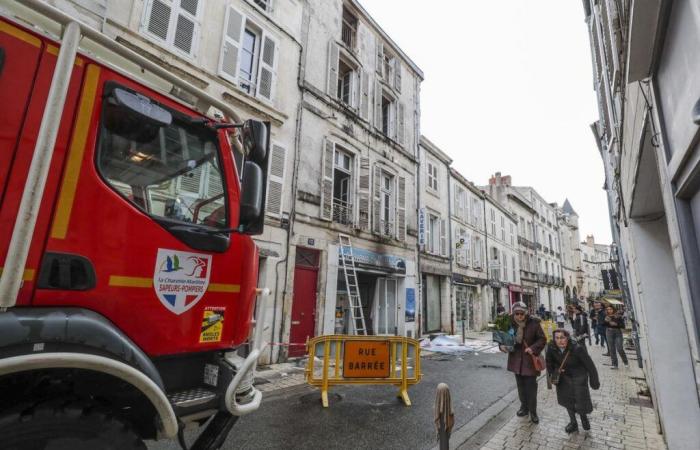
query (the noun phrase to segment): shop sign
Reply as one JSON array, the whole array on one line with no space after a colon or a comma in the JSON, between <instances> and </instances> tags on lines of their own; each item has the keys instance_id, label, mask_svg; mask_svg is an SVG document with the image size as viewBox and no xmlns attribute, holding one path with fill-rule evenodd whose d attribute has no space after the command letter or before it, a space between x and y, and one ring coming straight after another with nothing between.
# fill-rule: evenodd
<instances>
[{"instance_id":1,"label":"shop sign","mask_svg":"<svg viewBox=\"0 0 700 450\"><path fill-rule=\"evenodd\" d=\"M463 284L479 285L483 285L487 283L487 281L483 279L480 279L460 274L456 273L453 273L452 278L453 282Z\"/></svg>"},{"instance_id":2,"label":"shop sign","mask_svg":"<svg viewBox=\"0 0 700 450\"><path fill-rule=\"evenodd\" d=\"M425 208L419 208L418 227L418 243L420 248L423 249L425 242L425 220L426 215L425 212Z\"/></svg>"},{"instance_id":3,"label":"shop sign","mask_svg":"<svg viewBox=\"0 0 700 450\"><path fill-rule=\"evenodd\" d=\"M344 342L344 347L343 374L344 378L386 378L390 376L389 345L389 341L369 341L353 340Z\"/></svg>"},{"instance_id":4,"label":"shop sign","mask_svg":"<svg viewBox=\"0 0 700 450\"><path fill-rule=\"evenodd\" d=\"M406 264L404 259L393 255L376 253L365 249L354 247L353 250L353 254L356 265L364 266L368 266L372 268L377 268L389 271L406 274Z\"/></svg>"}]
</instances>

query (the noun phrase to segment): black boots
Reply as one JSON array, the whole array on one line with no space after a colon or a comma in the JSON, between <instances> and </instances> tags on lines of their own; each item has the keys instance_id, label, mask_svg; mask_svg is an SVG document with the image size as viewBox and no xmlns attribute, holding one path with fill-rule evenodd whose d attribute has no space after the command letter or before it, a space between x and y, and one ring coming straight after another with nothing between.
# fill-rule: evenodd
<instances>
[{"instance_id":1,"label":"black boots","mask_svg":"<svg viewBox=\"0 0 700 450\"><path fill-rule=\"evenodd\" d=\"M586 415L584 414L582 415L581 416L581 422L583 430L590 430L590 423Z\"/></svg>"},{"instance_id":2,"label":"black boots","mask_svg":"<svg viewBox=\"0 0 700 450\"><path fill-rule=\"evenodd\" d=\"M528 415L529 413L528 409L526 407L522 406L521 407L517 412L516 415L519 417L523 417Z\"/></svg>"},{"instance_id":3,"label":"black boots","mask_svg":"<svg viewBox=\"0 0 700 450\"><path fill-rule=\"evenodd\" d=\"M539 419L536 413L537 412L530 412L530 419L533 424L537 424L539 423Z\"/></svg>"},{"instance_id":4,"label":"black boots","mask_svg":"<svg viewBox=\"0 0 700 450\"><path fill-rule=\"evenodd\" d=\"M570 422L565 428L566 433L572 433L578 430L578 426L576 422Z\"/></svg>"}]
</instances>

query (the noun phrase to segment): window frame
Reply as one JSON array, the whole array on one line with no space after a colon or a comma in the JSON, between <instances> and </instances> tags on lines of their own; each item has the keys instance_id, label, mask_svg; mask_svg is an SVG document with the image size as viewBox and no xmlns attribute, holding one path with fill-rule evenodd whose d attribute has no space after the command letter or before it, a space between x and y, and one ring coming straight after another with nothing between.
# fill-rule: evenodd
<instances>
[{"instance_id":1,"label":"window frame","mask_svg":"<svg viewBox=\"0 0 700 450\"><path fill-rule=\"evenodd\" d=\"M198 1L196 15L194 16L189 12L181 7L181 0L145 0L140 23L140 34L149 40L163 47L172 53L190 60L196 60L198 55L201 33L203 9L203 1ZM171 8L168 26L168 32L165 40L149 30L149 22L154 2L159 1L166 4ZM189 53L179 48L174 44L177 27L177 19L180 14L193 21L194 27L192 38L192 46Z\"/></svg>"}]
</instances>

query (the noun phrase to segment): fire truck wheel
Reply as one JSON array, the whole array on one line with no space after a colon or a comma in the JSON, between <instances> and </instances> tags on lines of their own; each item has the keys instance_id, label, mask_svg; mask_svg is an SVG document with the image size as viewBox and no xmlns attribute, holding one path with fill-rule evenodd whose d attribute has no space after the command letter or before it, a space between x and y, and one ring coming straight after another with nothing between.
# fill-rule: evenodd
<instances>
[{"instance_id":1,"label":"fire truck wheel","mask_svg":"<svg viewBox=\"0 0 700 450\"><path fill-rule=\"evenodd\" d=\"M19 449L74 450L101 449L118 450L145 450L146 446L128 422L116 416L107 409L88 403L64 400L50 401L32 405L28 404L0 413L0 449L9 450Z\"/></svg>"}]
</instances>

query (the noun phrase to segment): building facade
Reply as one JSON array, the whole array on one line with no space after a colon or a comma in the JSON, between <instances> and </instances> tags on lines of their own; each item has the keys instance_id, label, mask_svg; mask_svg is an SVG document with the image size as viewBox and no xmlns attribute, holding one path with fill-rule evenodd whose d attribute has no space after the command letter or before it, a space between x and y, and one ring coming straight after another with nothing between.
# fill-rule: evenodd
<instances>
[{"instance_id":1,"label":"building facade","mask_svg":"<svg viewBox=\"0 0 700 450\"><path fill-rule=\"evenodd\" d=\"M451 159L424 136L421 136L419 146L420 171L419 176L421 182L416 185L419 208L418 228L419 238L419 262L420 300L417 312L421 333L445 331L452 333L454 329L453 325L452 290L451 280L452 272L452 258L455 242L451 237L450 228L450 204L449 200L450 188L450 169Z\"/></svg>"},{"instance_id":2,"label":"building facade","mask_svg":"<svg viewBox=\"0 0 700 450\"><path fill-rule=\"evenodd\" d=\"M700 60L697 49L700 32L698 4L693 0L609 1L586 0L583 4L592 54L594 87L598 100L599 120L591 126L605 168L607 193L618 269L622 276L622 287L633 313L645 375L668 448L695 448L700 438L700 382L700 279L697 275L700 262L700 143L700 110L697 103L700 96Z\"/></svg>"},{"instance_id":3,"label":"building facade","mask_svg":"<svg viewBox=\"0 0 700 450\"><path fill-rule=\"evenodd\" d=\"M582 265L582 258L579 229L578 221L579 217L568 200L567 198L557 212L559 233L560 250L565 302L568 304L580 300L580 293L582 293L584 282L584 277Z\"/></svg>"},{"instance_id":4,"label":"building facade","mask_svg":"<svg viewBox=\"0 0 700 450\"><path fill-rule=\"evenodd\" d=\"M580 294L585 300L592 301L599 299L604 295L604 287L602 271L612 269L610 258L610 246L595 243L595 239L593 235L588 235L585 241L581 242L580 246L581 250L581 264L582 272L584 277L583 284Z\"/></svg>"}]
</instances>

